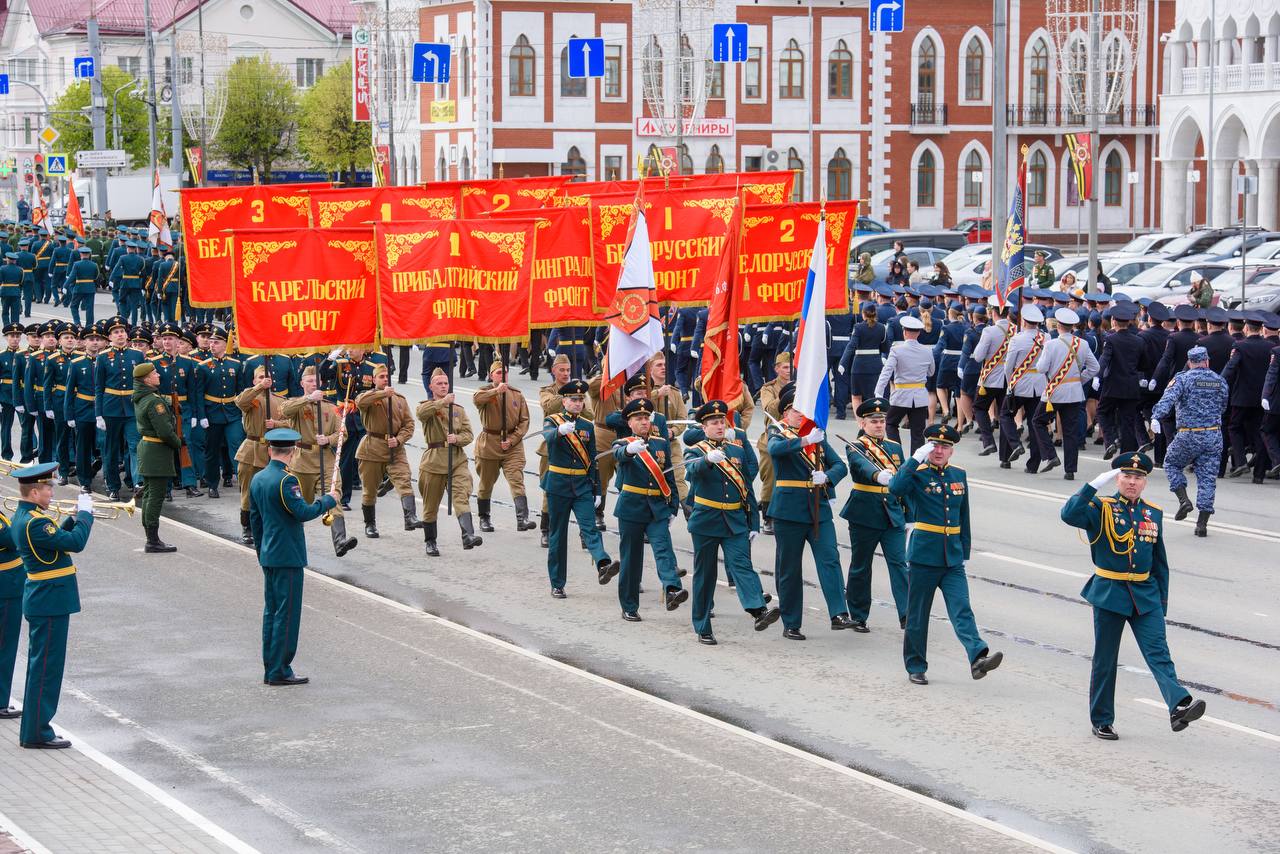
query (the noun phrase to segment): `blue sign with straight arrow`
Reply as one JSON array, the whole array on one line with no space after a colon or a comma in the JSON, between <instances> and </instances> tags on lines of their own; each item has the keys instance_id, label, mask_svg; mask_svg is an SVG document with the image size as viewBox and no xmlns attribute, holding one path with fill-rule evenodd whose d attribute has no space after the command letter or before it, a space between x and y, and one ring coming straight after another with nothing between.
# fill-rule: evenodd
<instances>
[{"instance_id":1,"label":"blue sign with straight arrow","mask_svg":"<svg viewBox=\"0 0 1280 854\"><path fill-rule=\"evenodd\" d=\"M605 71L604 38L570 38L567 45L568 55L568 77L573 78L603 78Z\"/></svg>"},{"instance_id":2,"label":"blue sign with straight arrow","mask_svg":"<svg viewBox=\"0 0 1280 854\"><path fill-rule=\"evenodd\" d=\"M718 62L726 62L739 63L746 62L748 51L748 29L746 23L731 23L729 24L714 24L712 34L712 60Z\"/></svg>"}]
</instances>

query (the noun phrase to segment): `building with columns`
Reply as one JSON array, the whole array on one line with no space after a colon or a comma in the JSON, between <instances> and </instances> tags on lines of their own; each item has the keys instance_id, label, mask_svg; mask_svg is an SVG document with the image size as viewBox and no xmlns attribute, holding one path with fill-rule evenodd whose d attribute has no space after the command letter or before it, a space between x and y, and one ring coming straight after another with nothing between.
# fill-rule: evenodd
<instances>
[{"instance_id":1,"label":"building with columns","mask_svg":"<svg viewBox=\"0 0 1280 854\"><path fill-rule=\"evenodd\" d=\"M1248 224L1280 229L1280 8L1274 0L1178 0L1176 22L1163 38L1163 61L1167 71L1160 103L1160 159L1162 178L1162 226L1168 231L1179 231L1195 225L1232 226L1245 216ZM1234 177L1247 174L1257 178L1258 194L1241 197Z\"/></svg>"}]
</instances>

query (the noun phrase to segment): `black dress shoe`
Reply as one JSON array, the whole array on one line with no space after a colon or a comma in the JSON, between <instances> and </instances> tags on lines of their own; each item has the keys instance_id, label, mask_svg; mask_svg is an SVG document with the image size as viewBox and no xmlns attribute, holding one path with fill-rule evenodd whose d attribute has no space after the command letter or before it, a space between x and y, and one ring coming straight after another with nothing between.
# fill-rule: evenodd
<instances>
[{"instance_id":1,"label":"black dress shoe","mask_svg":"<svg viewBox=\"0 0 1280 854\"><path fill-rule=\"evenodd\" d=\"M209 487L207 493L207 497L211 499L219 499L220 497L218 486L216 485Z\"/></svg>"},{"instance_id":2,"label":"black dress shoe","mask_svg":"<svg viewBox=\"0 0 1280 854\"><path fill-rule=\"evenodd\" d=\"M667 611L673 611L677 609L681 603L687 601L689 595L687 590L682 588L677 590L668 589L665 594L665 603Z\"/></svg>"},{"instance_id":3,"label":"black dress shoe","mask_svg":"<svg viewBox=\"0 0 1280 854\"><path fill-rule=\"evenodd\" d=\"M110 490L107 496L109 501L115 502L119 500L119 490Z\"/></svg>"},{"instance_id":4,"label":"black dress shoe","mask_svg":"<svg viewBox=\"0 0 1280 854\"><path fill-rule=\"evenodd\" d=\"M295 675L281 679L268 680L267 684L271 686L290 686L301 685L309 683L309 677L300 677Z\"/></svg>"},{"instance_id":5,"label":"black dress shoe","mask_svg":"<svg viewBox=\"0 0 1280 854\"><path fill-rule=\"evenodd\" d=\"M831 619L831 629L834 630L854 629L854 623L847 614L842 613L837 615Z\"/></svg>"},{"instance_id":6,"label":"black dress shoe","mask_svg":"<svg viewBox=\"0 0 1280 854\"><path fill-rule=\"evenodd\" d=\"M597 566L598 578L599 585L606 585L620 572L620 564L617 560L606 563Z\"/></svg>"},{"instance_id":7,"label":"black dress shoe","mask_svg":"<svg viewBox=\"0 0 1280 854\"><path fill-rule=\"evenodd\" d=\"M717 645L718 643L711 631L704 634L699 634L698 639L700 644L707 645Z\"/></svg>"},{"instance_id":8,"label":"black dress shoe","mask_svg":"<svg viewBox=\"0 0 1280 854\"><path fill-rule=\"evenodd\" d=\"M802 641L806 640L806 636L801 633L799 629L784 628L782 635L784 638L792 640Z\"/></svg>"},{"instance_id":9,"label":"black dress shoe","mask_svg":"<svg viewBox=\"0 0 1280 854\"><path fill-rule=\"evenodd\" d=\"M232 486L232 478L229 476L223 478L222 484L223 488L228 488L229 490Z\"/></svg>"},{"instance_id":10,"label":"black dress shoe","mask_svg":"<svg viewBox=\"0 0 1280 854\"><path fill-rule=\"evenodd\" d=\"M907 617L899 617L900 630L905 630L907 623Z\"/></svg>"},{"instance_id":11,"label":"black dress shoe","mask_svg":"<svg viewBox=\"0 0 1280 854\"><path fill-rule=\"evenodd\" d=\"M1118 735L1110 725L1100 726L1092 726L1092 732L1094 736L1102 740L1115 741L1119 739Z\"/></svg>"},{"instance_id":12,"label":"black dress shoe","mask_svg":"<svg viewBox=\"0 0 1280 854\"><path fill-rule=\"evenodd\" d=\"M1104 450L1103 457L1104 460L1110 460L1118 451L1118 446L1113 443L1106 446Z\"/></svg>"},{"instance_id":13,"label":"black dress shoe","mask_svg":"<svg viewBox=\"0 0 1280 854\"><path fill-rule=\"evenodd\" d=\"M551 592L552 598L561 599L567 598L565 593L562 588L553 588Z\"/></svg>"},{"instance_id":14,"label":"black dress shoe","mask_svg":"<svg viewBox=\"0 0 1280 854\"><path fill-rule=\"evenodd\" d=\"M1065 472L1063 478L1064 480L1069 481L1074 481L1075 477L1074 472Z\"/></svg>"},{"instance_id":15,"label":"black dress shoe","mask_svg":"<svg viewBox=\"0 0 1280 854\"><path fill-rule=\"evenodd\" d=\"M1172 731L1179 732L1186 729L1189 724L1199 719L1204 715L1206 708L1205 700L1193 700L1188 698L1177 706L1170 716Z\"/></svg>"},{"instance_id":16,"label":"black dress shoe","mask_svg":"<svg viewBox=\"0 0 1280 854\"><path fill-rule=\"evenodd\" d=\"M44 749L48 750L65 749L70 747L71 743L68 739L55 737L54 739L42 742L29 742L21 743L20 746L27 749Z\"/></svg>"},{"instance_id":17,"label":"black dress shoe","mask_svg":"<svg viewBox=\"0 0 1280 854\"><path fill-rule=\"evenodd\" d=\"M638 613L632 612L624 612L622 614L622 620L630 622L638 622L642 621Z\"/></svg>"},{"instance_id":18,"label":"black dress shoe","mask_svg":"<svg viewBox=\"0 0 1280 854\"><path fill-rule=\"evenodd\" d=\"M992 654L981 656L974 661L971 666L971 672L972 678L976 680L981 679L989 672L999 667L1003 659L1003 653L998 651Z\"/></svg>"},{"instance_id":19,"label":"black dress shoe","mask_svg":"<svg viewBox=\"0 0 1280 854\"><path fill-rule=\"evenodd\" d=\"M987 445L979 452L978 456L987 456L997 451L996 446L992 445Z\"/></svg>"},{"instance_id":20,"label":"black dress shoe","mask_svg":"<svg viewBox=\"0 0 1280 854\"><path fill-rule=\"evenodd\" d=\"M1002 469L1011 469L1011 462L1007 461L1002 461L998 466Z\"/></svg>"},{"instance_id":21,"label":"black dress shoe","mask_svg":"<svg viewBox=\"0 0 1280 854\"><path fill-rule=\"evenodd\" d=\"M1154 442L1146 442L1138 448L1138 452L1143 453L1147 453L1152 450L1154 446Z\"/></svg>"},{"instance_id":22,"label":"black dress shoe","mask_svg":"<svg viewBox=\"0 0 1280 854\"><path fill-rule=\"evenodd\" d=\"M921 685L928 685L928 679L924 673L909 673L909 681L914 684Z\"/></svg>"},{"instance_id":23,"label":"black dress shoe","mask_svg":"<svg viewBox=\"0 0 1280 854\"><path fill-rule=\"evenodd\" d=\"M780 609L776 608L768 609L763 608L755 615L754 624L754 629L758 632L766 629L780 618Z\"/></svg>"},{"instance_id":24,"label":"black dress shoe","mask_svg":"<svg viewBox=\"0 0 1280 854\"><path fill-rule=\"evenodd\" d=\"M1009 461L1017 460L1025 451L1025 448L1020 443L1010 452Z\"/></svg>"},{"instance_id":25,"label":"black dress shoe","mask_svg":"<svg viewBox=\"0 0 1280 854\"><path fill-rule=\"evenodd\" d=\"M186 496L190 498L200 497L204 495L204 493L195 487L186 487L185 492Z\"/></svg>"},{"instance_id":26,"label":"black dress shoe","mask_svg":"<svg viewBox=\"0 0 1280 854\"><path fill-rule=\"evenodd\" d=\"M1034 467L1029 464L1024 468L1025 473L1029 474L1034 475L1038 473L1039 464L1037 463Z\"/></svg>"},{"instance_id":27,"label":"black dress shoe","mask_svg":"<svg viewBox=\"0 0 1280 854\"><path fill-rule=\"evenodd\" d=\"M12 719L21 718L22 712L12 707L6 707L4 708L0 708L0 719Z\"/></svg>"},{"instance_id":28,"label":"black dress shoe","mask_svg":"<svg viewBox=\"0 0 1280 854\"><path fill-rule=\"evenodd\" d=\"M1048 461L1040 471L1040 473L1045 473L1050 471L1055 468L1059 467L1061 464L1061 459L1055 458Z\"/></svg>"},{"instance_id":29,"label":"black dress shoe","mask_svg":"<svg viewBox=\"0 0 1280 854\"><path fill-rule=\"evenodd\" d=\"M859 620L853 620L850 628L857 633L869 633L869 629L866 625L865 621Z\"/></svg>"}]
</instances>

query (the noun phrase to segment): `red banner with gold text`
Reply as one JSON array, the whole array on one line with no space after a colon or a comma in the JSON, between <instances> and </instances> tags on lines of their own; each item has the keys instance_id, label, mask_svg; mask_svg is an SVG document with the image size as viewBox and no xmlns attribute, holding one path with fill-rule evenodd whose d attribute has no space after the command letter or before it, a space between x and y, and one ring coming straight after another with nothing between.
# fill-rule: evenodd
<instances>
[{"instance_id":1,"label":"red banner with gold text","mask_svg":"<svg viewBox=\"0 0 1280 854\"><path fill-rule=\"evenodd\" d=\"M574 208L552 208L532 212L520 211L494 215L495 221L524 220L537 222L537 236L531 276L531 291L529 317L529 328L552 328L562 326L596 326L605 322L603 313L595 311L593 303L592 246L588 211Z\"/></svg>"},{"instance_id":2,"label":"red banner with gold text","mask_svg":"<svg viewBox=\"0 0 1280 854\"><path fill-rule=\"evenodd\" d=\"M761 206L748 206L744 213L742 239L736 285L739 289L738 323L794 320L800 311L821 209L819 202ZM858 201L826 202L827 240L827 312L848 311L848 265L849 245L855 229Z\"/></svg>"},{"instance_id":3,"label":"red banner with gold text","mask_svg":"<svg viewBox=\"0 0 1280 854\"><path fill-rule=\"evenodd\" d=\"M528 340L530 284L536 226L533 220L472 219L377 224L376 231L380 318L383 342L404 345L442 341L465 340L492 343L519 342Z\"/></svg>"},{"instance_id":4,"label":"red banner with gold text","mask_svg":"<svg viewBox=\"0 0 1280 854\"><path fill-rule=\"evenodd\" d=\"M342 346L370 348L377 343L377 287L373 229L367 227L343 229L236 229L232 235L233 308L238 348L247 353L304 353L329 350Z\"/></svg>"},{"instance_id":5,"label":"red banner with gold text","mask_svg":"<svg viewBox=\"0 0 1280 854\"><path fill-rule=\"evenodd\" d=\"M377 222L455 218L458 212L460 187L456 182L441 182L420 186L333 188L315 190L309 193L313 224L320 228L365 226Z\"/></svg>"},{"instance_id":6,"label":"red banner with gold text","mask_svg":"<svg viewBox=\"0 0 1280 854\"><path fill-rule=\"evenodd\" d=\"M180 190L180 208L186 246L189 292L191 304L201 308L225 307L232 303L231 239L227 229L252 228L305 228L309 226L310 205L307 194L310 189L328 188L328 184L306 184L257 185L223 188L188 188Z\"/></svg>"},{"instance_id":7,"label":"red banner with gold text","mask_svg":"<svg viewBox=\"0 0 1280 854\"><path fill-rule=\"evenodd\" d=\"M551 206L556 198L570 181L572 176L551 176L545 177L463 181L461 191L462 218L473 218L490 213L501 213L507 211L529 211Z\"/></svg>"},{"instance_id":8,"label":"red banner with gold text","mask_svg":"<svg viewBox=\"0 0 1280 854\"><path fill-rule=\"evenodd\" d=\"M728 187L740 189L747 204L778 204L788 200L792 192L794 173L788 171L767 172L718 173L699 175L673 176L668 179L658 177L645 179L645 193L666 189L721 189ZM639 185L639 180L612 180L592 182L578 182L567 184L555 199L557 206L586 206L590 197L606 194L626 193L634 197Z\"/></svg>"}]
</instances>

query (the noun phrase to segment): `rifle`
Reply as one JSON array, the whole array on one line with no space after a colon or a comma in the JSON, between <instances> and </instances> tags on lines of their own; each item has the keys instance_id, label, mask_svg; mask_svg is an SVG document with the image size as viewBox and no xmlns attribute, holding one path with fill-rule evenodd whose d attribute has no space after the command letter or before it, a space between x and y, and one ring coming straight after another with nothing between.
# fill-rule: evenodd
<instances>
[{"instance_id":1,"label":"rifle","mask_svg":"<svg viewBox=\"0 0 1280 854\"><path fill-rule=\"evenodd\" d=\"M452 501L454 444L448 441L448 434L453 434L454 416L452 403L447 403L448 409L448 425L446 438L447 452L447 463L446 488L447 496L446 501L447 515L452 515Z\"/></svg>"},{"instance_id":2,"label":"rifle","mask_svg":"<svg viewBox=\"0 0 1280 854\"><path fill-rule=\"evenodd\" d=\"M184 436L183 421L178 399L178 395L175 389L171 394L171 403L175 416L177 436L180 442L180 448L178 452L180 468L192 468L193 464L190 455L188 446Z\"/></svg>"}]
</instances>

